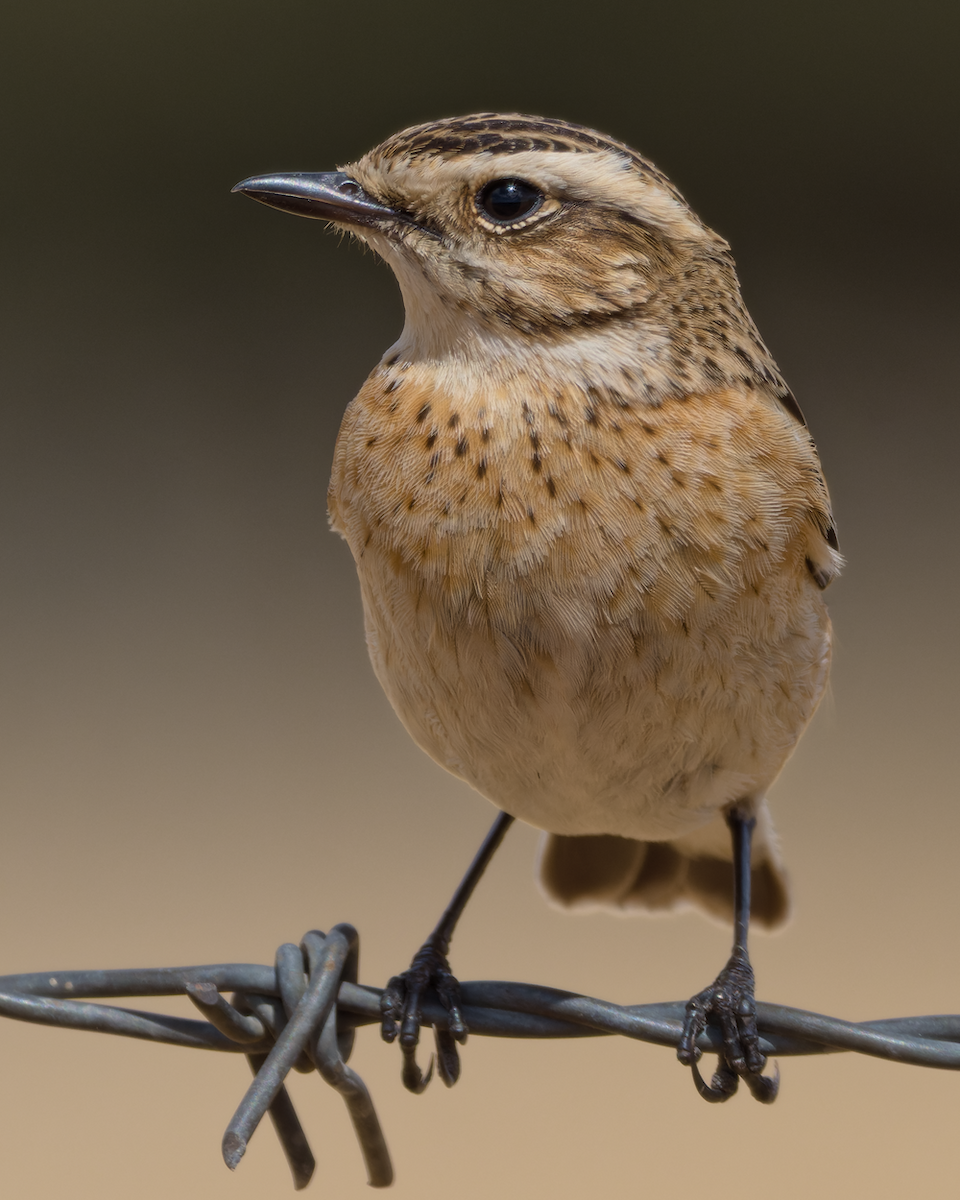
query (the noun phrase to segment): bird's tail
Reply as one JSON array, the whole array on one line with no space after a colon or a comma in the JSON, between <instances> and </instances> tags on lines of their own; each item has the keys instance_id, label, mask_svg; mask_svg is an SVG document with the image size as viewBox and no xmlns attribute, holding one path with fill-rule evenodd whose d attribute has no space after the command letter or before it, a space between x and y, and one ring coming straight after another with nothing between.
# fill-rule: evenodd
<instances>
[{"instance_id":1,"label":"bird's tail","mask_svg":"<svg viewBox=\"0 0 960 1200\"><path fill-rule=\"evenodd\" d=\"M612 835L543 835L539 857L539 883L548 898L564 907L664 911L690 903L715 917L730 921L733 915L733 869L730 836L721 815L706 827L674 841L644 842ZM767 805L761 802L753 842L751 882L751 920L770 930L784 924L789 912L789 891Z\"/></svg>"}]
</instances>

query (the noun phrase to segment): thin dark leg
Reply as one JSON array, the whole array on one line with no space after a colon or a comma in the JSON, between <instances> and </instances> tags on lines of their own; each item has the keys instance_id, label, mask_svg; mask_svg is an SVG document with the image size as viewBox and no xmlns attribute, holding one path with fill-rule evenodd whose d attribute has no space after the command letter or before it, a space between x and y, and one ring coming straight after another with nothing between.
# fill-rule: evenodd
<instances>
[{"instance_id":1,"label":"thin dark leg","mask_svg":"<svg viewBox=\"0 0 960 1200\"><path fill-rule=\"evenodd\" d=\"M734 876L734 954L741 952L744 958L749 959L747 945L751 907L751 879L752 837L756 822L754 817L745 818L735 809L727 817L727 823L730 830L733 846Z\"/></svg>"},{"instance_id":2,"label":"thin dark leg","mask_svg":"<svg viewBox=\"0 0 960 1200\"><path fill-rule=\"evenodd\" d=\"M459 1076L460 1066L456 1042L465 1043L468 1031L460 1011L459 983L451 972L447 957L454 929L480 879L514 819L510 814L500 812L433 932L414 957L409 969L390 979L381 997L382 1037L388 1042L395 1041L398 1032L404 1060L402 1079L408 1090L422 1092L432 1076L432 1061L425 1077L421 1072L415 1054L422 1020L421 1001L426 990L432 986L448 1015L447 1029L435 1028L438 1070L447 1086L452 1086Z\"/></svg>"},{"instance_id":3,"label":"thin dark leg","mask_svg":"<svg viewBox=\"0 0 960 1200\"><path fill-rule=\"evenodd\" d=\"M751 849L755 818L734 807L726 816L732 839L734 870L734 942L730 959L713 984L688 1001L683 1032L677 1053L680 1061L692 1068L698 1092L707 1101L720 1102L734 1094L742 1077L756 1099L769 1104L776 1098L780 1076L766 1077L761 1075L766 1060L760 1049L756 1018L754 973L749 958L748 943L751 897ZM720 1023L724 1046L710 1086L704 1082L696 1065L702 1054L695 1043L711 1015Z\"/></svg>"}]
</instances>

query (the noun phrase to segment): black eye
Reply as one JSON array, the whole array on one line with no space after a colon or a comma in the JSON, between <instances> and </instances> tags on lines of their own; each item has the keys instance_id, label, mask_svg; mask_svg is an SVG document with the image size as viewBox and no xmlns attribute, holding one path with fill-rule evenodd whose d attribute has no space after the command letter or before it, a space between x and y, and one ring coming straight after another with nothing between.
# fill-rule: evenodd
<instances>
[{"instance_id":1,"label":"black eye","mask_svg":"<svg viewBox=\"0 0 960 1200\"><path fill-rule=\"evenodd\" d=\"M529 216L541 206L544 200L544 195L540 190L523 180L514 178L495 180L484 186L477 195L476 202L480 211L489 219L499 224L510 224Z\"/></svg>"}]
</instances>

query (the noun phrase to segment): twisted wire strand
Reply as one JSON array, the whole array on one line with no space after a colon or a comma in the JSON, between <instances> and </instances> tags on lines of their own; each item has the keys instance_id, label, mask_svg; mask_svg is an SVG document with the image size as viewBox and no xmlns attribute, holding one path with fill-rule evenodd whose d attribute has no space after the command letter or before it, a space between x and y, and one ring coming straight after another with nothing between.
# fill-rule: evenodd
<instances>
[{"instance_id":1,"label":"twisted wire strand","mask_svg":"<svg viewBox=\"0 0 960 1200\"><path fill-rule=\"evenodd\" d=\"M348 1065L357 1026L380 1023L380 988L358 984L359 936L352 926L340 923L327 934L311 930L299 943L280 946L273 967L236 963L189 967L47 972L0 976L0 1016L42 1024L106 1033L198 1049L245 1054L255 1077L222 1138L224 1160L234 1170L262 1118L269 1113L298 1190L308 1184L317 1165L283 1082L290 1070L315 1071L344 1098L372 1186L385 1187L394 1179L390 1157L371 1097L361 1078ZM618 1035L669 1047L678 1046L686 1008L683 1001L625 1006L541 985L478 980L461 984L463 1017L472 1035L520 1038L562 1038ZM756 1003L762 1053L779 1057L852 1051L907 1064L953 1070L960 1069L960 1013L851 1022L778 1004ZM186 995L205 1018L198 1020L140 1011L95 1000L171 995ZM437 1000L424 998L422 1023L446 1029L448 1014ZM696 1043L703 1052L723 1050L721 1031L708 1026Z\"/></svg>"}]
</instances>

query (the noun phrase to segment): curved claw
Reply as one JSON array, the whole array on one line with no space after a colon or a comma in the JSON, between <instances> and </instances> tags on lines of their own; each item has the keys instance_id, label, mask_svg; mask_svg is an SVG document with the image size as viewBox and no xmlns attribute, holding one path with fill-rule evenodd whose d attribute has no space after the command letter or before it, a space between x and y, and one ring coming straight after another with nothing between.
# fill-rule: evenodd
<instances>
[{"instance_id":1,"label":"curved claw","mask_svg":"<svg viewBox=\"0 0 960 1200\"><path fill-rule=\"evenodd\" d=\"M744 1081L754 1098L760 1103L769 1104L773 1103L778 1095L780 1083L780 1073L778 1064L774 1062L774 1073L771 1077L758 1074L750 1074L743 1076Z\"/></svg>"},{"instance_id":2,"label":"curved claw","mask_svg":"<svg viewBox=\"0 0 960 1200\"><path fill-rule=\"evenodd\" d=\"M421 1094L427 1087L432 1079L434 1067L434 1056L431 1056L426 1074L422 1073L416 1059L416 1046L401 1045L403 1060L401 1076L403 1085L406 1089L414 1094Z\"/></svg>"},{"instance_id":3,"label":"curved claw","mask_svg":"<svg viewBox=\"0 0 960 1200\"><path fill-rule=\"evenodd\" d=\"M704 1081L696 1062L690 1063L692 1075L696 1089L701 1098L710 1103L723 1103L737 1092L740 1078L736 1072L731 1069L721 1055L716 1070L709 1085Z\"/></svg>"}]
</instances>

